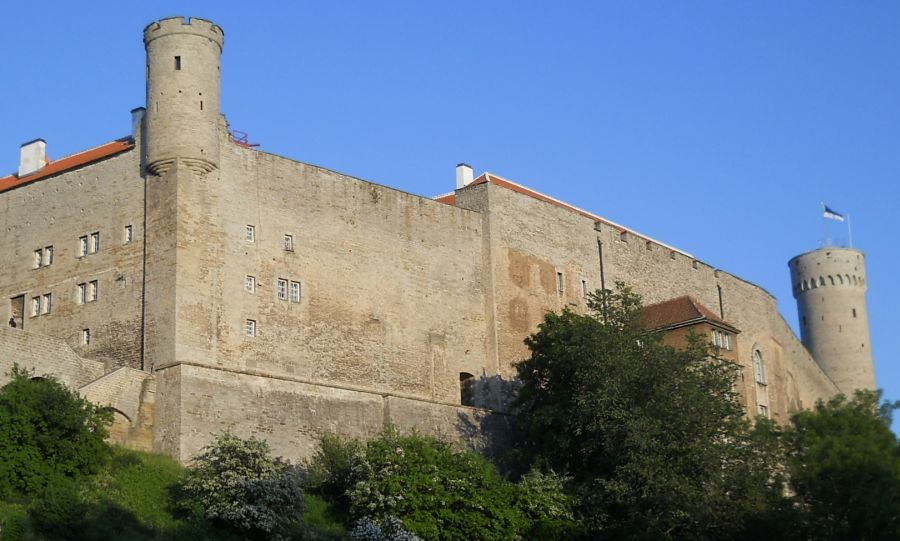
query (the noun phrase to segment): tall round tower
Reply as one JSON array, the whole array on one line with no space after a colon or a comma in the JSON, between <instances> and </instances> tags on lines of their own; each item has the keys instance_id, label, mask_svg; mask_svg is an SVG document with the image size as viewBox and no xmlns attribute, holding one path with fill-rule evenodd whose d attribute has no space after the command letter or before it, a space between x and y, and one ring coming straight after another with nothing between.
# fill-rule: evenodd
<instances>
[{"instance_id":1,"label":"tall round tower","mask_svg":"<svg viewBox=\"0 0 900 541\"><path fill-rule=\"evenodd\" d=\"M846 248L827 247L799 255L789 261L794 297L797 299L802 341L818 364L844 394L850 394L856 389L876 389L865 295L867 288L867 283L864 254L860 251Z\"/></svg>"},{"instance_id":2,"label":"tall round tower","mask_svg":"<svg viewBox=\"0 0 900 541\"><path fill-rule=\"evenodd\" d=\"M155 175L163 175L178 159L193 169L208 172L219 166L220 58L224 43L224 33L220 27L205 19L176 17L163 19L148 25L144 30L144 42L147 55L146 168Z\"/></svg>"}]
</instances>

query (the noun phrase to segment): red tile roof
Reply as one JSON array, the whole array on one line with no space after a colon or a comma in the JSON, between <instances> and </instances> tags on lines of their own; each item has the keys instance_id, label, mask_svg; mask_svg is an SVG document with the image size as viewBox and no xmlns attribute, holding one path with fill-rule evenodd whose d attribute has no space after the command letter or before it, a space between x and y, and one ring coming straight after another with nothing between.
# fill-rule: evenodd
<instances>
[{"instance_id":1,"label":"red tile roof","mask_svg":"<svg viewBox=\"0 0 900 541\"><path fill-rule=\"evenodd\" d=\"M120 153L129 150L135 146L132 138L123 138L50 162L43 168L29 175L20 178L14 173L0 179L0 193L8 190L70 170Z\"/></svg>"},{"instance_id":2,"label":"red tile roof","mask_svg":"<svg viewBox=\"0 0 900 541\"><path fill-rule=\"evenodd\" d=\"M691 296L682 296L659 303L644 307L643 314L643 321L646 327L651 329L670 328L678 327L696 323L707 322L726 329L736 333L740 332L737 328L722 319Z\"/></svg>"}]
</instances>

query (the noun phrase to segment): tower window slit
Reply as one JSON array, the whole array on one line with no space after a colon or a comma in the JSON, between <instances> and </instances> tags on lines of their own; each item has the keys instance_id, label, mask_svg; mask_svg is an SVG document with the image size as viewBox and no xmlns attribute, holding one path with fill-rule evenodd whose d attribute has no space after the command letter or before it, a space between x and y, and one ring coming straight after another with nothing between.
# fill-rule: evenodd
<instances>
[{"instance_id":1,"label":"tower window slit","mask_svg":"<svg viewBox=\"0 0 900 541\"><path fill-rule=\"evenodd\" d=\"M201 99L200 102L200 110L202 111L204 107L203 105L203 101Z\"/></svg>"},{"instance_id":2,"label":"tower window slit","mask_svg":"<svg viewBox=\"0 0 900 541\"><path fill-rule=\"evenodd\" d=\"M180 56L176 56L174 58L175 68L176 72L181 70L181 58Z\"/></svg>"}]
</instances>

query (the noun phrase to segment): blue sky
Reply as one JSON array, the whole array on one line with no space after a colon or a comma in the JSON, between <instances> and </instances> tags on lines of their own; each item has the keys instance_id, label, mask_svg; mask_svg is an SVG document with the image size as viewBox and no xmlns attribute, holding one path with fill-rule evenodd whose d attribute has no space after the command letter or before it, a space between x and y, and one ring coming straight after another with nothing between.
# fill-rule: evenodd
<instances>
[{"instance_id":1,"label":"blue sky","mask_svg":"<svg viewBox=\"0 0 900 541\"><path fill-rule=\"evenodd\" d=\"M131 110L144 102L144 54L140 31L152 20L176 14L210 18L225 29L222 106L233 128L245 131L266 150L419 194L432 195L452 190L455 164L464 161L572 203L639 230L764 287L778 298L780 310L796 330L797 317L786 264L790 257L818 246L823 238L820 201L852 217L854 244L867 253L870 290L868 300L878 383L889 399L900 399L900 333L893 331L900 292L897 213L900 209L900 3L892 2L568 2L415 2L42 2L40 9L21 3L5 4L0 12L8 23L0 36L2 91L0 106L0 171L15 171L20 143L39 137L47 139L50 157L59 157L128 134ZM831 236L845 241L847 229L832 223Z\"/></svg>"}]
</instances>

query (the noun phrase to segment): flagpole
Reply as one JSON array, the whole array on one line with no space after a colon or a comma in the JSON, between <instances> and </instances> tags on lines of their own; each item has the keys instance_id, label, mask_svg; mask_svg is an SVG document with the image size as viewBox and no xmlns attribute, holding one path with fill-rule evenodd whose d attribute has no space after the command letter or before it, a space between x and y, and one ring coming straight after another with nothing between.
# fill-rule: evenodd
<instances>
[{"instance_id":1,"label":"flagpole","mask_svg":"<svg viewBox=\"0 0 900 541\"><path fill-rule=\"evenodd\" d=\"M847 218L848 232L849 242L849 246L852 250L853 247L852 236L852 229L850 220L850 216L848 213Z\"/></svg>"},{"instance_id":2,"label":"flagpole","mask_svg":"<svg viewBox=\"0 0 900 541\"><path fill-rule=\"evenodd\" d=\"M824 235L823 240L823 247L827 247L829 243L828 240L828 224L827 219L825 216L826 206L823 200L821 203L822 207L822 213L823 231Z\"/></svg>"}]
</instances>

